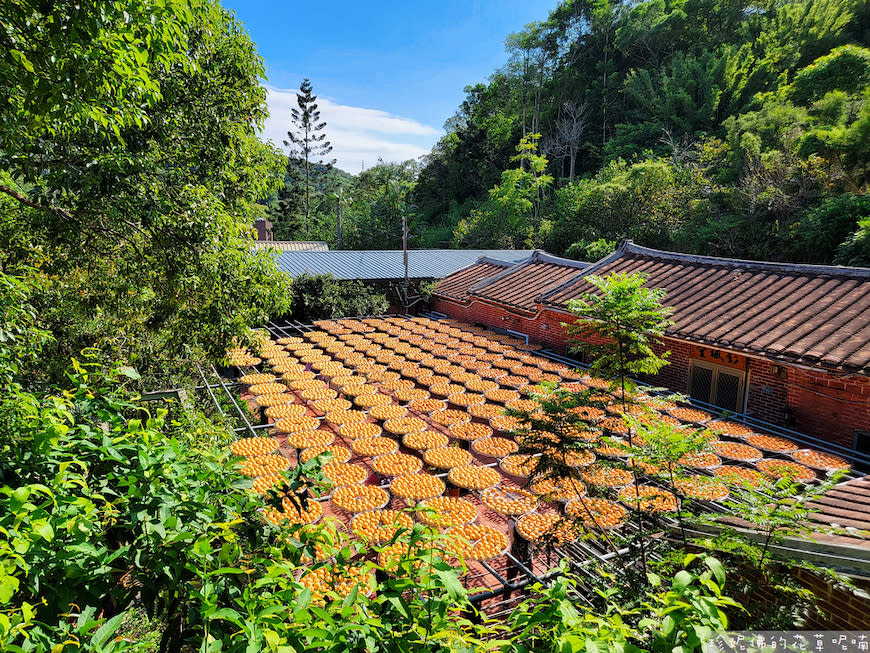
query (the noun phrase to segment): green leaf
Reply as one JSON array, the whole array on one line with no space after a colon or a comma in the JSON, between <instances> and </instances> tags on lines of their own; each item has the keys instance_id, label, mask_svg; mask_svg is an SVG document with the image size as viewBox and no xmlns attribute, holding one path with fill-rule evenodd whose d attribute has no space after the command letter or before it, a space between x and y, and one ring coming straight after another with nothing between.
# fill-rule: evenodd
<instances>
[{"instance_id":1,"label":"green leaf","mask_svg":"<svg viewBox=\"0 0 870 653\"><path fill-rule=\"evenodd\" d=\"M227 620L241 627L241 616L239 612L230 608L219 608L209 614L209 620Z\"/></svg>"},{"instance_id":2,"label":"green leaf","mask_svg":"<svg viewBox=\"0 0 870 653\"><path fill-rule=\"evenodd\" d=\"M674 619L671 615L667 615L662 619L661 626L661 634L665 637L669 637L676 627L676 623Z\"/></svg>"},{"instance_id":3,"label":"green leaf","mask_svg":"<svg viewBox=\"0 0 870 653\"><path fill-rule=\"evenodd\" d=\"M13 576L5 575L0 577L0 603L5 604L9 602L19 587L20 583L19 579Z\"/></svg>"},{"instance_id":4,"label":"green leaf","mask_svg":"<svg viewBox=\"0 0 870 653\"><path fill-rule=\"evenodd\" d=\"M90 646L92 650L100 650L117 631L128 614L123 612L105 622L94 634L90 642Z\"/></svg>"},{"instance_id":5,"label":"green leaf","mask_svg":"<svg viewBox=\"0 0 870 653\"><path fill-rule=\"evenodd\" d=\"M691 584L695 576L686 570L680 570L675 574L672 585L675 589L680 590L684 589Z\"/></svg>"},{"instance_id":6,"label":"green leaf","mask_svg":"<svg viewBox=\"0 0 870 653\"><path fill-rule=\"evenodd\" d=\"M118 372L122 375L134 380L140 380L141 378L140 374L133 367L127 366L123 366L118 368Z\"/></svg>"},{"instance_id":7,"label":"green leaf","mask_svg":"<svg viewBox=\"0 0 870 653\"><path fill-rule=\"evenodd\" d=\"M45 540L49 542L54 539L54 530L48 520L42 519L33 522L32 526L35 532L36 532Z\"/></svg>"},{"instance_id":8,"label":"green leaf","mask_svg":"<svg viewBox=\"0 0 870 653\"><path fill-rule=\"evenodd\" d=\"M706 565L711 569L720 587L725 584L726 576L724 568L721 562L717 559L708 555L705 559Z\"/></svg>"},{"instance_id":9,"label":"green leaf","mask_svg":"<svg viewBox=\"0 0 870 653\"><path fill-rule=\"evenodd\" d=\"M269 646L273 649L277 649L279 645L280 641L280 637L278 633L271 629L267 629L263 631L263 636Z\"/></svg>"},{"instance_id":10,"label":"green leaf","mask_svg":"<svg viewBox=\"0 0 870 653\"><path fill-rule=\"evenodd\" d=\"M10 498L10 508L13 512L17 512L28 500L31 491L29 486L22 486L14 490Z\"/></svg>"},{"instance_id":11,"label":"green leaf","mask_svg":"<svg viewBox=\"0 0 870 653\"><path fill-rule=\"evenodd\" d=\"M456 599L465 595L465 590L454 571L450 570L442 570L436 569L435 572L443 584L448 593L448 596L452 599Z\"/></svg>"}]
</instances>

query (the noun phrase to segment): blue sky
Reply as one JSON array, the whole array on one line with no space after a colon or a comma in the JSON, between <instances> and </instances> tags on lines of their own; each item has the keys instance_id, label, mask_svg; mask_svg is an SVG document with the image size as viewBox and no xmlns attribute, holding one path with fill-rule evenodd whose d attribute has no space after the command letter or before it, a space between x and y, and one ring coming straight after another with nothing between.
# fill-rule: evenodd
<instances>
[{"instance_id":1,"label":"blue sky","mask_svg":"<svg viewBox=\"0 0 870 653\"><path fill-rule=\"evenodd\" d=\"M304 77L309 77L318 96L339 167L354 173L375 163L378 155L387 160L413 158L427 152L443 132L443 125L464 99L464 86L483 81L506 61L504 37L532 21L545 19L557 0L462 0L387 2L262 2L250 0L223 0L245 25L266 64L271 114L263 135L279 144L289 124L289 107L295 103L295 90Z\"/></svg>"}]
</instances>

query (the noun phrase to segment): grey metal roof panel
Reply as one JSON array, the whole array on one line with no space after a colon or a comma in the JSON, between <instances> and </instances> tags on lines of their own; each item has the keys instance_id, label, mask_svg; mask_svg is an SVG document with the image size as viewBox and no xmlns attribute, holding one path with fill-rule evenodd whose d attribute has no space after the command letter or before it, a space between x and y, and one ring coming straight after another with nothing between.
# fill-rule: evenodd
<instances>
[{"instance_id":1,"label":"grey metal roof panel","mask_svg":"<svg viewBox=\"0 0 870 653\"><path fill-rule=\"evenodd\" d=\"M300 251L275 253L278 268L291 276L329 274L339 279L385 280L404 278L403 254L401 250L333 250L324 252ZM417 279L424 278L440 279L476 262L481 256L509 263L523 261L533 254L534 250L463 250L433 249L429 250L409 250L409 277Z\"/></svg>"}]
</instances>

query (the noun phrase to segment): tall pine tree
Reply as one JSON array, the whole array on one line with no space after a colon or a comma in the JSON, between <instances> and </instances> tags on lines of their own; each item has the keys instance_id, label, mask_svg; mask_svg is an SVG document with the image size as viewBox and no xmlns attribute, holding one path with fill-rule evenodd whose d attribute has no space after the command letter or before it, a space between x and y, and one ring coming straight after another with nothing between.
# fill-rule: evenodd
<instances>
[{"instance_id":1,"label":"tall pine tree","mask_svg":"<svg viewBox=\"0 0 870 653\"><path fill-rule=\"evenodd\" d=\"M291 128L288 132L288 140L283 142L290 150L290 159L292 164L293 159L304 161L305 181L305 226L309 228L310 214L310 193L311 179L310 169L312 162L327 166L334 164L336 160L326 161L322 160L333 150L331 143L326 140L326 134L322 133L327 123L321 120L316 97L312 92L312 87L309 79L305 78L301 84L297 97L298 108L291 108Z\"/></svg>"}]
</instances>

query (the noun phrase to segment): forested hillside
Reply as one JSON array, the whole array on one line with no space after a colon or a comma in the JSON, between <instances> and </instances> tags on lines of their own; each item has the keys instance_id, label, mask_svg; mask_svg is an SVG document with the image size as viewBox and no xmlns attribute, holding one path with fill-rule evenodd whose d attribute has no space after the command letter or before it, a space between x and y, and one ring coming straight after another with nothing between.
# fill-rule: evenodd
<instances>
[{"instance_id":1,"label":"forested hillside","mask_svg":"<svg viewBox=\"0 0 870 653\"><path fill-rule=\"evenodd\" d=\"M311 183L311 214L308 219L304 218L304 188L301 162L292 158L288 160L283 187L266 201L265 214L273 223L273 235L276 240L323 240L328 242L331 248L352 249L393 249L402 247L402 212L408 212L408 199L420 166L413 160L400 163L380 163L354 176L333 167L318 165L312 166ZM342 213L342 242L338 242L337 209L340 204Z\"/></svg>"},{"instance_id":2,"label":"forested hillside","mask_svg":"<svg viewBox=\"0 0 870 653\"><path fill-rule=\"evenodd\" d=\"M594 260L626 236L648 246L712 255L806 262L870 265L870 200L867 196L870 114L870 9L866 0L752 1L742 0L566 0L540 21L507 38L508 61L487 80L466 89L466 99L446 125L446 133L423 164L381 165L343 183L345 228L344 247L394 247L399 245L400 210L409 212L413 247L541 247L558 254ZM293 233L335 241L335 188L327 191L316 223ZM273 220L292 222L288 215L273 211Z\"/></svg>"},{"instance_id":3,"label":"forested hillside","mask_svg":"<svg viewBox=\"0 0 870 653\"><path fill-rule=\"evenodd\" d=\"M414 194L419 220L436 234L450 234L453 246L540 246L557 253L595 259L611 243L628 236L648 246L731 257L870 265L870 199L866 196L870 129L870 10L865 0L829 0L748 2L744 0L648 0L641 2L567 0L543 20L508 38L509 61L488 80L467 89L467 96L420 174ZM520 154L516 145L527 136Z\"/></svg>"}]
</instances>

